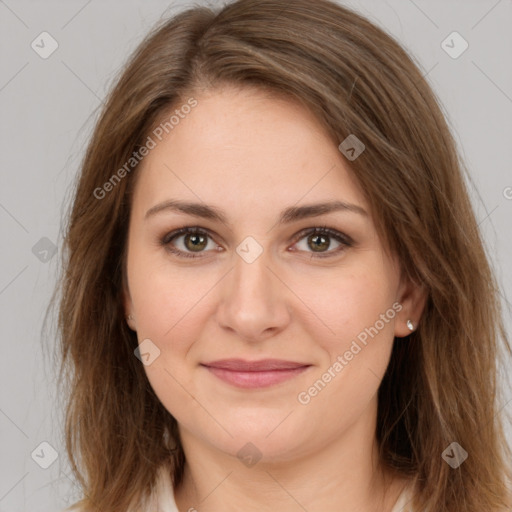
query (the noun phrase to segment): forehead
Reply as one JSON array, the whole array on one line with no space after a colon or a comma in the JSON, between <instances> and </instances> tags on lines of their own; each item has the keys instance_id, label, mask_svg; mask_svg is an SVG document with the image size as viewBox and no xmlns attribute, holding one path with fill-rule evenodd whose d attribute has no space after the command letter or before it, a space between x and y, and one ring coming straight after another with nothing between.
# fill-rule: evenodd
<instances>
[{"instance_id":1,"label":"forehead","mask_svg":"<svg viewBox=\"0 0 512 512\"><path fill-rule=\"evenodd\" d=\"M319 120L308 110L297 102L281 97L275 97L257 89L226 88L192 96L198 103L168 131L144 159L139 168L140 173L134 201L148 207L171 196L202 200L224 206L233 203L256 207L278 205L293 205L304 199L305 202L322 201L337 199L365 205L364 198L353 175L337 146ZM169 113L169 117L180 107L179 103Z\"/></svg>"}]
</instances>

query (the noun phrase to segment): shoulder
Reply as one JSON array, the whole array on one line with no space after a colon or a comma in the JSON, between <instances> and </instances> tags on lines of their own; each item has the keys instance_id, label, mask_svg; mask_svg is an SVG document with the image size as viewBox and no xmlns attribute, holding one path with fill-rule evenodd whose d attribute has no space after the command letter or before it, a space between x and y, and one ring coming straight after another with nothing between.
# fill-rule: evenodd
<instances>
[{"instance_id":1,"label":"shoulder","mask_svg":"<svg viewBox=\"0 0 512 512\"><path fill-rule=\"evenodd\" d=\"M136 511L131 509L126 512L179 512L174 497L174 491L170 474L169 468L165 465L158 468L153 490L147 501L143 505L143 506L140 510L138 507ZM90 511L85 509L80 501L59 512L88 512Z\"/></svg>"}]
</instances>

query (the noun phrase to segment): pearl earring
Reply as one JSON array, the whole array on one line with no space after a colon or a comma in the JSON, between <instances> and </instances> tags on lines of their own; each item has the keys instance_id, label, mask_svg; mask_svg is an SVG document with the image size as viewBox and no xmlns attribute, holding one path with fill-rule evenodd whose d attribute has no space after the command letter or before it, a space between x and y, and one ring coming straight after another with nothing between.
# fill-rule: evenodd
<instances>
[{"instance_id":1,"label":"pearl earring","mask_svg":"<svg viewBox=\"0 0 512 512\"><path fill-rule=\"evenodd\" d=\"M414 326L411 320L407 320L406 324L408 328L410 331L414 331Z\"/></svg>"}]
</instances>

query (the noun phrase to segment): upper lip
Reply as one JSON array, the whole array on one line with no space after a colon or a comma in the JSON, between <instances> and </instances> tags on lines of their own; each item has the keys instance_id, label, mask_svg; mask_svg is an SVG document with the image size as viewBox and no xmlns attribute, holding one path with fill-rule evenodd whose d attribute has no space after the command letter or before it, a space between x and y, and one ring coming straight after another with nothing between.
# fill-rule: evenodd
<instances>
[{"instance_id":1,"label":"upper lip","mask_svg":"<svg viewBox=\"0 0 512 512\"><path fill-rule=\"evenodd\" d=\"M206 363L202 363L204 366L234 371L247 372L267 371L278 370L294 369L307 366L310 364L297 362L275 359L267 359L256 361L249 361L241 359L223 359Z\"/></svg>"}]
</instances>

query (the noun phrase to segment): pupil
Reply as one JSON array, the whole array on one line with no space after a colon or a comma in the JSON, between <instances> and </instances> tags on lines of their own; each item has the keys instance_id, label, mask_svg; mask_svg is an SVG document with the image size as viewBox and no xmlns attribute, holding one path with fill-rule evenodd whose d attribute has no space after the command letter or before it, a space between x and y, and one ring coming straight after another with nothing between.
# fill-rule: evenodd
<instances>
[{"instance_id":1,"label":"pupil","mask_svg":"<svg viewBox=\"0 0 512 512\"><path fill-rule=\"evenodd\" d=\"M320 252L318 249L327 249L329 245L329 242L328 242L326 237L322 235L313 235L310 237L310 241L313 241L313 247L315 251ZM319 242L320 240L320 243L316 243Z\"/></svg>"},{"instance_id":2,"label":"pupil","mask_svg":"<svg viewBox=\"0 0 512 512\"><path fill-rule=\"evenodd\" d=\"M192 250L197 251L203 249L205 245L205 237L202 235L193 234L191 235L187 235L187 239L186 237L187 242L191 242L192 243L191 247L187 247Z\"/></svg>"}]
</instances>

